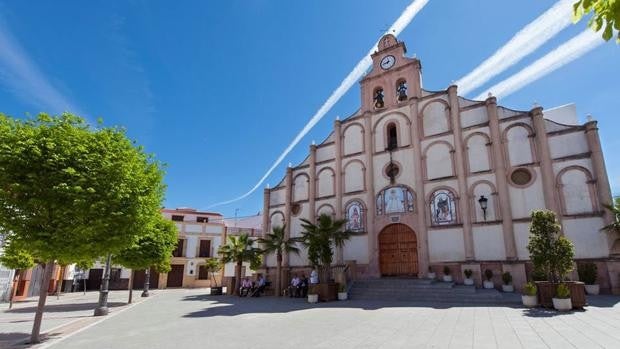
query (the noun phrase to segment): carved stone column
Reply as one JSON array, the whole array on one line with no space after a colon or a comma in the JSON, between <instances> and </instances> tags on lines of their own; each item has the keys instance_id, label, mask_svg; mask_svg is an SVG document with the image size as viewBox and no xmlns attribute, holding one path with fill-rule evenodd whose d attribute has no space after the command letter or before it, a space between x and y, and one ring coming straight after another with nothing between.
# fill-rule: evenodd
<instances>
[{"instance_id":1,"label":"carved stone column","mask_svg":"<svg viewBox=\"0 0 620 349\"><path fill-rule=\"evenodd\" d=\"M450 117L452 124L452 129L454 138L455 158L456 171L460 201L459 207L461 212L464 238L465 256L466 260L470 261L475 259L473 239L471 219L468 194L466 165L465 167L463 152L463 144L462 131L460 123L460 118L459 105L456 85L453 85L448 88L448 94L450 109Z\"/></svg>"},{"instance_id":2,"label":"carved stone column","mask_svg":"<svg viewBox=\"0 0 620 349\"><path fill-rule=\"evenodd\" d=\"M512 212L507 179L506 166L502 153L501 134L499 126L499 120L497 110L496 97L489 97L486 101L486 107L489 120L489 125L491 140L491 148L498 195L500 212L502 220L502 226L506 257L509 261L517 259L516 246L514 235L514 227L512 221Z\"/></svg>"}]
</instances>

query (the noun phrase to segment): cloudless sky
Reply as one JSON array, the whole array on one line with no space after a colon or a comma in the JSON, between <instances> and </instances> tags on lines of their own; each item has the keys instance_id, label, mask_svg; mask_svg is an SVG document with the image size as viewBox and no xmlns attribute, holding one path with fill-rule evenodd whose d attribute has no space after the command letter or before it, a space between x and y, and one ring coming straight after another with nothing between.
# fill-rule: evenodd
<instances>
[{"instance_id":1,"label":"cloudless sky","mask_svg":"<svg viewBox=\"0 0 620 349\"><path fill-rule=\"evenodd\" d=\"M410 2L406 0L374 1L365 0L317 1L144 1L50 2L0 1L0 33L12 39L10 47L0 47L8 59L26 57L31 65L28 71L49 83L22 84L15 77L15 66L0 58L0 112L16 117L64 111L56 102L61 96L66 104L92 121L102 116L105 124L125 126L129 135L167 165L166 207L186 206L203 209L216 202L239 196L252 187L342 80ZM482 0L455 1L431 0L399 37L407 46L409 55L416 54L422 61L424 89L444 90L451 82L464 76L555 2L548 0L504 1ZM620 158L614 152L620 145L620 88L620 45L609 42L519 91L498 101L499 105L528 111L535 101L547 109L574 101L582 123L588 113L598 120L612 191L620 195ZM307 154L311 141L321 142L330 132L337 114L344 118L359 108L359 85L355 85L288 157L266 182L274 186L281 180L287 163L299 164ZM518 71L584 29L585 21L566 29L528 57L467 97L471 97ZM261 210L263 190L259 189L249 199L213 209L231 217L237 208L239 216L252 215ZM38 94L47 94L48 99L33 98ZM22 56L8 55L17 48ZM50 88L58 92L58 96L48 92Z\"/></svg>"}]
</instances>

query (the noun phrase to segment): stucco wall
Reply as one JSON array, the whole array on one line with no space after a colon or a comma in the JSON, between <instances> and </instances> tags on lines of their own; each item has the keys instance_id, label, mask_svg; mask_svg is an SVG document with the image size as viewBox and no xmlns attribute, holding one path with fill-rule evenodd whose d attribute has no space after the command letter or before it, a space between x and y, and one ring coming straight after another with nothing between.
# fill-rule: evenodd
<instances>
[{"instance_id":1,"label":"stucco wall","mask_svg":"<svg viewBox=\"0 0 620 349\"><path fill-rule=\"evenodd\" d=\"M473 234L475 255L477 260L504 260L506 257L504 245L504 239L501 225L483 225L481 226L474 226L472 230Z\"/></svg>"}]
</instances>

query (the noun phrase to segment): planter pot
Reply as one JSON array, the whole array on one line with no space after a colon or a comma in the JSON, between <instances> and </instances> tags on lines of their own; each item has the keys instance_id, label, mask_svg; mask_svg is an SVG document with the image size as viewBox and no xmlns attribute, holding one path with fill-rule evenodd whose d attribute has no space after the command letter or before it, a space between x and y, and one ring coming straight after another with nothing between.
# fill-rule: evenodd
<instances>
[{"instance_id":1,"label":"planter pot","mask_svg":"<svg viewBox=\"0 0 620 349\"><path fill-rule=\"evenodd\" d=\"M465 278L464 281L464 285L470 286L474 285L474 279L472 278Z\"/></svg>"},{"instance_id":2,"label":"planter pot","mask_svg":"<svg viewBox=\"0 0 620 349\"><path fill-rule=\"evenodd\" d=\"M223 287L211 287L210 290L210 295L222 295L223 293Z\"/></svg>"},{"instance_id":3,"label":"planter pot","mask_svg":"<svg viewBox=\"0 0 620 349\"><path fill-rule=\"evenodd\" d=\"M446 282L452 282L453 280L451 275L444 275L443 277L443 281Z\"/></svg>"},{"instance_id":4,"label":"planter pot","mask_svg":"<svg viewBox=\"0 0 620 349\"><path fill-rule=\"evenodd\" d=\"M538 305L537 296L523 295L522 296L522 302L524 306L529 307L535 307Z\"/></svg>"},{"instance_id":5,"label":"planter pot","mask_svg":"<svg viewBox=\"0 0 620 349\"><path fill-rule=\"evenodd\" d=\"M318 301L319 295L317 294L309 294L308 297L308 302L311 303L317 303Z\"/></svg>"},{"instance_id":6,"label":"planter pot","mask_svg":"<svg viewBox=\"0 0 620 349\"><path fill-rule=\"evenodd\" d=\"M586 283L585 288L585 290L587 294L592 295L598 295L600 291L600 286L597 284L591 285L587 285Z\"/></svg>"},{"instance_id":7,"label":"planter pot","mask_svg":"<svg viewBox=\"0 0 620 349\"><path fill-rule=\"evenodd\" d=\"M514 287L511 283L510 285L503 284L502 287L502 291L505 292L514 292Z\"/></svg>"},{"instance_id":8,"label":"planter pot","mask_svg":"<svg viewBox=\"0 0 620 349\"><path fill-rule=\"evenodd\" d=\"M541 306L549 308L553 307L552 299L555 295L558 284L546 281L535 281L538 291L538 299ZM564 282L569 288L571 296L571 303L574 308L582 308L586 305L585 286L583 282L570 281L568 282Z\"/></svg>"},{"instance_id":9,"label":"planter pot","mask_svg":"<svg viewBox=\"0 0 620 349\"><path fill-rule=\"evenodd\" d=\"M332 301L337 300L337 298L338 284L331 282L333 283L322 283L316 284L317 290L319 296L319 300L322 301Z\"/></svg>"},{"instance_id":10,"label":"planter pot","mask_svg":"<svg viewBox=\"0 0 620 349\"><path fill-rule=\"evenodd\" d=\"M486 280L484 281L483 282L483 287L486 289L493 289L494 287L494 283L491 281Z\"/></svg>"},{"instance_id":11,"label":"planter pot","mask_svg":"<svg viewBox=\"0 0 620 349\"><path fill-rule=\"evenodd\" d=\"M430 279L434 279L436 278L436 274L433 272L429 272L427 275L428 278Z\"/></svg>"},{"instance_id":12,"label":"planter pot","mask_svg":"<svg viewBox=\"0 0 620 349\"><path fill-rule=\"evenodd\" d=\"M558 298L552 298L552 302L555 309L561 311L567 311L572 309L572 306L571 299L569 298L562 299Z\"/></svg>"},{"instance_id":13,"label":"planter pot","mask_svg":"<svg viewBox=\"0 0 620 349\"><path fill-rule=\"evenodd\" d=\"M348 293L346 292L338 292L338 300L343 301L348 299Z\"/></svg>"}]
</instances>

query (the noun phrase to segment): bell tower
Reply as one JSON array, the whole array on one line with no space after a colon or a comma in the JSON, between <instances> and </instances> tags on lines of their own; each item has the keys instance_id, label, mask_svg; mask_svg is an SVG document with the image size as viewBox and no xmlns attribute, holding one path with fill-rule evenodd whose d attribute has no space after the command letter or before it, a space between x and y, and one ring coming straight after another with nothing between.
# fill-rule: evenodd
<instances>
[{"instance_id":1,"label":"bell tower","mask_svg":"<svg viewBox=\"0 0 620 349\"><path fill-rule=\"evenodd\" d=\"M372 61L372 70L360 81L362 102L361 105L361 112L374 111L379 111L399 106L406 103L411 97L421 97L421 65L419 60L415 58L409 58L405 56L406 48L404 42L399 42L393 34L385 34L378 43L378 50L371 55Z\"/></svg>"}]
</instances>

